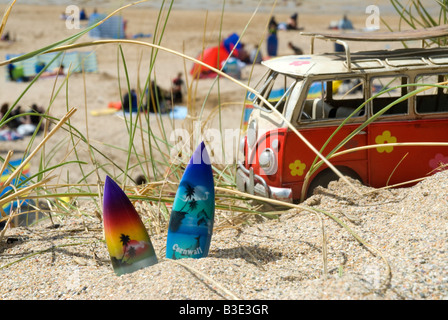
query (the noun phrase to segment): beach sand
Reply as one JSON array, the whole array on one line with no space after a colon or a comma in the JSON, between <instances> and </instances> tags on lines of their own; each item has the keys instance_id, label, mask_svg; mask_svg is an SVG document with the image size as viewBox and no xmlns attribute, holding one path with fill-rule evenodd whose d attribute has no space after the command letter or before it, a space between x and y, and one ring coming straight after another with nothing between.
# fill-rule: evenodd
<instances>
[{"instance_id":1,"label":"beach sand","mask_svg":"<svg viewBox=\"0 0 448 320\"><path fill-rule=\"evenodd\" d=\"M335 182L304 203L330 212L367 242L362 246L349 231L329 217L298 209L282 212L276 220L263 219L248 226L218 229L213 236L209 257L198 260L173 261L164 258L166 234L151 231L153 244L159 258L159 264L119 277L114 275L102 235L102 224L88 203L71 215L63 218L55 217L58 228L52 228L49 221L37 227L8 229L0 246L0 299L251 299L448 299L447 197L448 173L442 171L411 188L388 190L375 190L362 186L357 188L370 193L362 197L355 194L343 182ZM119 165L125 165L126 159L119 148L128 149L125 121L118 115L93 116L90 111L106 109L109 102L120 100L119 81L123 94L127 85L116 44L108 44L81 50L96 50L99 72L90 74L73 74L69 79L68 89L63 83L64 78L39 79L18 103L25 108L34 103L47 107L52 99L52 91L61 90L51 105L51 114L59 118L67 112L67 105L78 109L70 122L97 147ZM221 27L220 12L173 10L160 45L195 57L203 47L217 44L221 28L222 38L234 32L241 34L251 17L248 12L225 12ZM6 27L17 40L12 44L0 43L0 55L29 52L74 34L80 30L69 30L59 16L66 6L45 6L15 5ZM209 94L213 79L204 79L192 84L190 106L192 119L197 116L206 96L205 110L208 115L218 104L218 88L220 93L223 128L239 128L245 90L229 80L222 78ZM179 71L188 73L193 63L160 50L153 71L161 88L169 89L172 80ZM131 86L136 87L147 79L151 51L141 46L123 45ZM130 8L122 13L128 23L127 34L154 33L158 11L150 8ZM257 13L245 32L244 41L249 49L261 40L269 18L269 13ZM330 21L339 20L340 14L302 14L298 23L308 31L326 31ZM69 143L56 147L68 134L59 131L46 145L50 164L65 161L65 155L72 153ZM4 66L0 71L0 96L3 102L13 103L29 84L7 82ZM279 55L292 54L287 45L290 40L308 53L310 40L293 31L279 31ZM250 66L245 68L242 82L254 86L266 70L257 64L252 71ZM29 142L29 138L22 141L0 143L0 152L3 157L9 149L21 156ZM54 172L64 180L68 173L72 183L82 176L72 167L68 166ZM366 14L350 16L356 28L364 28ZM318 42L317 51L331 51L332 43ZM287 21L288 13L280 13L275 15L278 22ZM90 163L88 151L85 147L79 158ZM322 258L324 248L327 252L326 271ZM354 44L352 51L363 49L363 44ZM385 48L385 44L372 44L369 48ZM182 120L175 120L176 127L186 126ZM35 169L39 164L37 157L31 163ZM322 229L327 240L323 246ZM79 41L91 41L87 35ZM144 218L147 214L146 210L139 210ZM53 148L63 149L53 155ZM157 128L155 117L150 124ZM215 117L211 126L218 125ZM390 18L393 26L398 20ZM120 67L120 75L117 71L117 60ZM94 175L89 182L96 183ZM143 40L153 42L154 37ZM267 54L263 43L262 53ZM103 164L105 159L95 159Z\"/></svg>"}]
</instances>

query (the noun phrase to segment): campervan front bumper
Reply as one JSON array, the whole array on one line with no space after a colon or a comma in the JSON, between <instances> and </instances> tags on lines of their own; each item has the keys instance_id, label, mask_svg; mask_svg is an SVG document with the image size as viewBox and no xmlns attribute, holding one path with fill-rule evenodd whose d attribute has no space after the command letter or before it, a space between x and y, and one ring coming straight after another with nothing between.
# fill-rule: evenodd
<instances>
[{"instance_id":1,"label":"campervan front bumper","mask_svg":"<svg viewBox=\"0 0 448 320\"><path fill-rule=\"evenodd\" d=\"M246 169L243 164L239 162L237 167L236 178L237 187L239 190L250 194L285 202L292 203L292 189L288 188L282 188L272 187L268 186L266 182L263 178L258 175L254 174L253 168Z\"/></svg>"}]
</instances>

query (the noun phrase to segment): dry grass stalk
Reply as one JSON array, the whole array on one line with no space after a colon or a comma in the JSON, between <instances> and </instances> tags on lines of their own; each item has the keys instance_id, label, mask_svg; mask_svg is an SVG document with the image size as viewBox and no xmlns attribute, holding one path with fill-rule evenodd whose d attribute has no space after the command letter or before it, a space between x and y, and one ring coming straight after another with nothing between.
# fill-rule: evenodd
<instances>
[{"instance_id":1,"label":"dry grass stalk","mask_svg":"<svg viewBox=\"0 0 448 320\"><path fill-rule=\"evenodd\" d=\"M8 186L10 186L15 177L20 173L21 173L26 164L30 161L45 144L61 127L71 116L75 113L76 109L72 108L55 126L44 138L29 156L25 159L22 162L10 175L4 183L0 187L0 193ZM5 196L0 199L0 207L9 202L25 194L29 193L33 190L43 185L52 179L54 177L50 177L42 180L30 186L17 190L9 196ZM0 241L1 241L8 226L15 214L11 214L0 236ZM10 151L7 156L5 162L2 167L2 173L7 163L12 156L12 152ZM2 215L5 213L2 209Z\"/></svg>"},{"instance_id":2,"label":"dry grass stalk","mask_svg":"<svg viewBox=\"0 0 448 320\"><path fill-rule=\"evenodd\" d=\"M12 9L12 8L17 0L13 0L13 1L10 5L5 12L0 25L0 38L3 34L3 32Z\"/></svg>"},{"instance_id":3,"label":"dry grass stalk","mask_svg":"<svg viewBox=\"0 0 448 320\"><path fill-rule=\"evenodd\" d=\"M3 191L6 186L10 185L13 180L22 170L37 153L45 144L60 128L76 111L76 109L72 108L65 116L61 118L61 119L49 133L44 138L29 156L25 159L22 162L11 174L9 177L0 188L0 193Z\"/></svg>"},{"instance_id":4,"label":"dry grass stalk","mask_svg":"<svg viewBox=\"0 0 448 320\"><path fill-rule=\"evenodd\" d=\"M208 281L218 288L227 295L226 299L235 300L242 300L239 298L233 293L224 287L216 281L210 277L196 269L178 260L169 260L183 267L191 272L200 278L202 277L204 279Z\"/></svg>"}]
</instances>

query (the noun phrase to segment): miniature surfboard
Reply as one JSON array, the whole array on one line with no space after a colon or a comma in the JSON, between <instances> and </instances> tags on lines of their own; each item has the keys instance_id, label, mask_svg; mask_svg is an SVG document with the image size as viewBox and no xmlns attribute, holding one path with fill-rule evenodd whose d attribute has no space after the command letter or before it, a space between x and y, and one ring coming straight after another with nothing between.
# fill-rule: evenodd
<instances>
[{"instance_id":1,"label":"miniature surfboard","mask_svg":"<svg viewBox=\"0 0 448 320\"><path fill-rule=\"evenodd\" d=\"M124 192L111 178L107 176L105 182L103 201L103 222L105 238L114 271L118 275L133 272L137 270L157 263L158 261L149 236L144 225L134 207Z\"/></svg>"},{"instance_id":2,"label":"miniature surfboard","mask_svg":"<svg viewBox=\"0 0 448 320\"><path fill-rule=\"evenodd\" d=\"M186 168L179 185L173 204L167 236L166 257L170 259L193 258L198 258L207 257L211 241L213 228L215 205L215 198L213 174L208 154L203 141L197 148L193 154Z\"/></svg>"},{"instance_id":3,"label":"miniature surfboard","mask_svg":"<svg viewBox=\"0 0 448 320\"><path fill-rule=\"evenodd\" d=\"M396 41L419 40L444 37L448 36L448 25L439 26L423 29L410 30L390 32L355 32L333 33L324 33L302 32L299 34L307 36L313 36L325 38L330 39L335 39L357 41Z\"/></svg>"}]
</instances>

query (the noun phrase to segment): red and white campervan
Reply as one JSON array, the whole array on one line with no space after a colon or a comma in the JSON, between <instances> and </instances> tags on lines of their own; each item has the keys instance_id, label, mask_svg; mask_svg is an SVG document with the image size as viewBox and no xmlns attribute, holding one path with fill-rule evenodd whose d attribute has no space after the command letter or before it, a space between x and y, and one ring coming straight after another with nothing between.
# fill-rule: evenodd
<instances>
[{"instance_id":1,"label":"red and white campervan","mask_svg":"<svg viewBox=\"0 0 448 320\"><path fill-rule=\"evenodd\" d=\"M274 111L259 97L253 94L252 104L253 110L248 121L247 132L241 144L242 157L237 166L237 186L242 191L287 202L298 202L311 195L316 186L327 186L329 182L340 178L324 163L310 176L309 169L320 160L311 149L295 131L299 133L326 157L334 150L346 152L328 160L341 174L358 179L364 184L374 187L393 186L424 177L440 169L441 164L448 163L448 146L442 144L448 142L448 86L442 82L448 81L448 48L383 50L350 53L346 40L360 40L354 35L345 35L346 39L337 41L345 46L345 53L317 54L281 57L262 62L268 69L265 80L257 92L274 106L278 113ZM392 39L399 40L420 39L438 35L429 31L397 35L389 34L383 39L377 34L378 40ZM431 142L440 144L431 146L423 145L401 146L397 143ZM273 90L281 90L284 95L274 100L268 98ZM442 83L442 86L430 87L421 85ZM364 123L373 117L374 121L368 125ZM423 89L416 94L409 94L417 89ZM324 34L325 39L337 39ZM350 139L339 146L351 134ZM362 150L361 146L372 146Z\"/></svg>"}]
</instances>

